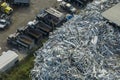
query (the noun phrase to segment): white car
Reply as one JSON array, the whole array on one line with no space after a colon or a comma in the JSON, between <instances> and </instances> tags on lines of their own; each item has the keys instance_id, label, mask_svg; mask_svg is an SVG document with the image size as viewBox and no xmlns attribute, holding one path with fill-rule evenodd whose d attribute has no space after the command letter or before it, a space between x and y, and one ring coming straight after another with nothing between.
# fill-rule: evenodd
<instances>
[{"instance_id":1,"label":"white car","mask_svg":"<svg viewBox=\"0 0 120 80\"><path fill-rule=\"evenodd\" d=\"M60 3L60 7L64 10L65 10L70 13L74 13L78 10L69 3L63 1Z\"/></svg>"},{"instance_id":2,"label":"white car","mask_svg":"<svg viewBox=\"0 0 120 80\"><path fill-rule=\"evenodd\" d=\"M10 23L10 22L4 19L0 19L0 29L3 29L7 27Z\"/></svg>"}]
</instances>

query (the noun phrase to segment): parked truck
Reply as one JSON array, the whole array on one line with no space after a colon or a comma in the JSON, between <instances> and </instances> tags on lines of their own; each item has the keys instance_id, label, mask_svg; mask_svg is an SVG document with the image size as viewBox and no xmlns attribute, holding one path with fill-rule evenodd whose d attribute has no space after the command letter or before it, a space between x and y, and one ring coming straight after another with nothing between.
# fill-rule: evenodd
<instances>
[{"instance_id":1,"label":"parked truck","mask_svg":"<svg viewBox=\"0 0 120 80\"><path fill-rule=\"evenodd\" d=\"M39 43L42 44L40 43L43 37L43 33L42 35L41 31L39 31L39 30L34 28L34 29L29 26L28 26L21 28L16 31L23 34L25 34L31 38L34 39L35 43L39 45Z\"/></svg>"},{"instance_id":2,"label":"parked truck","mask_svg":"<svg viewBox=\"0 0 120 80\"><path fill-rule=\"evenodd\" d=\"M0 8L3 13L10 14L14 11L13 10L9 5L8 3L4 2L0 4Z\"/></svg>"},{"instance_id":3,"label":"parked truck","mask_svg":"<svg viewBox=\"0 0 120 80\"><path fill-rule=\"evenodd\" d=\"M14 5L21 6L19 5L28 6L30 5L30 0L9 0L10 3Z\"/></svg>"},{"instance_id":4,"label":"parked truck","mask_svg":"<svg viewBox=\"0 0 120 80\"><path fill-rule=\"evenodd\" d=\"M21 49L19 48L28 49L29 50L33 48L35 44L33 43L35 43L33 39L28 36L24 35L26 34L14 33L16 34L12 34L8 37L7 41L9 45L10 43L10 45L15 47L16 48Z\"/></svg>"},{"instance_id":5,"label":"parked truck","mask_svg":"<svg viewBox=\"0 0 120 80\"><path fill-rule=\"evenodd\" d=\"M43 33L43 36L48 36L50 34L48 33L52 31L52 27L48 25L41 21L33 20L35 21L30 21L28 24L29 28L34 29L36 29L41 32L42 35Z\"/></svg>"},{"instance_id":6,"label":"parked truck","mask_svg":"<svg viewBox=\"0 0 120 80\"><path fill-rule=\"evenodd\" d=\"M61 12L51 7L49 8L48 8L41 12L36 16L36 19L39 21L41 21L50 26L53 28L56 27L61 26L61 25L65 20L65 14L64 14Z\"/></svg>"}]
</instances>

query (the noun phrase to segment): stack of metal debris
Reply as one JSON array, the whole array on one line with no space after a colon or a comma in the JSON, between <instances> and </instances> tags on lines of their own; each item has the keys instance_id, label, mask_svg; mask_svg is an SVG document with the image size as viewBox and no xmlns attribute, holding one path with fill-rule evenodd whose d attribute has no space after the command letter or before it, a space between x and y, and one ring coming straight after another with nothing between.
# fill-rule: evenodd
<instances>
[{"instance_id":1,"label":"stack of metal debris","mask_svg":"<svg viewBox=\"0 0 120 80\"><path fill-rule=\"evenodd\" d=\"M119 29L111 25L101 16L101 12L111 7L119 2L120 2L120 0L95 0L94 2L89 4L86 8L80 15L76 15L73 19L66 23L60 28L59 28L50 35L48 42L44 44L44 46L35 53L35 57L36 56L34 69L31 71L31 75L33 80L119 80L120 78L120 57L119 59L120 53L120 34Z\"/></svg>"}]
</instances>

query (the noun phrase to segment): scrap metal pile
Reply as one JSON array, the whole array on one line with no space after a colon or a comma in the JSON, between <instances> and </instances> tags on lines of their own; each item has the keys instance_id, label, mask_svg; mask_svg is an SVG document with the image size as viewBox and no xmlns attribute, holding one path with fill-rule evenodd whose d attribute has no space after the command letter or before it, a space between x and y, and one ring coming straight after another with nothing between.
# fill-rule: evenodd
<instances>
[{"instance_id":1,"label":"scrap metal pile","mask_svg":"<svg viewBox=\"0 0 120 80\"><path fill-rule=\"evenodd\" d=\"M120 34L119 29L114 27L114 26L108 24L106 20L101 16L101 12L111 7L119 2L120 2L120 0L95 0L94 2L89 4L86 8L80 15L76 15L73 19L66 23L60 28L59 28L50 35L49 40L45 43L43 47L36 52L35 56L36 56L34 69L31 71L31 75L33 80L119 80L120 78L120 57L119 59L120 53Z\"/></svg>"}]
</instances>

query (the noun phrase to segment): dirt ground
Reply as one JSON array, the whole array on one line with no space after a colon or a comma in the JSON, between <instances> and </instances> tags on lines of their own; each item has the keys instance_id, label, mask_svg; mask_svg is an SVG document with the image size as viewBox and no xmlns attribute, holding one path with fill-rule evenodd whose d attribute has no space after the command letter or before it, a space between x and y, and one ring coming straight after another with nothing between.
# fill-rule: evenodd
<instances>
[{"instance_id":1,"label":"dirt ground","mask_svg":"<svg viewBox=\"0 0 120 80\"><path fill-rule=\"evenodd\" d=\"M9 49L6 44L7 38L10 34L15 33L17 29L26 25L28 21L33 20L34 19L36 14L39 13L40 10L51 6L54 6L56 2L56 0L31 0L31 3L29 7L21 7L14 9L14 12L12 16L12 24L8 27L10 28L4 31L0 31L0 52L1 54L4 50L5 51Z\"/></svg>"}]
</instances>

